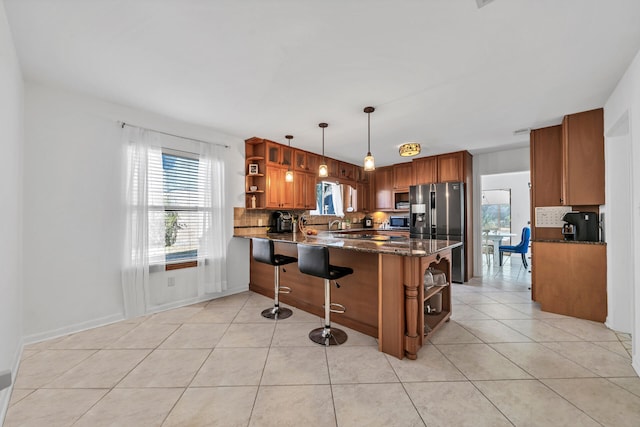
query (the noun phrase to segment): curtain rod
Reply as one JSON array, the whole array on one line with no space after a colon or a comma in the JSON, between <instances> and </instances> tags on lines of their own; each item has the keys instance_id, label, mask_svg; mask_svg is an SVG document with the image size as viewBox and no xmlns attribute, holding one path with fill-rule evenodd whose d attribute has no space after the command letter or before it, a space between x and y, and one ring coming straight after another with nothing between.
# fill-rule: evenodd
<instances>
[{"instance_id":1,"label":"curtain rod","mask_svg":"<svg viewBox=\"0 0 640 427\"><path fill-rule=\"evenodd\" d=\"M225 144L217 143L212 142L194 138L186 137L157 130L140 126L130 124L122 121L118 121L122 128L125 126L135 127L146 130L161 134L178 138L188 140L205 143L220 146L227 148L230 148L230 146Z\"/></svg>"}]
</instances>

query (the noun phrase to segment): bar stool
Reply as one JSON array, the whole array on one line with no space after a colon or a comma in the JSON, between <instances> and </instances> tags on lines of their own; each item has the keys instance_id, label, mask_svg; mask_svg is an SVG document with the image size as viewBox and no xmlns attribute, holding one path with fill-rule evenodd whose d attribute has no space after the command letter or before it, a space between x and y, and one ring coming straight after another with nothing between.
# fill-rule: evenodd
<instances>
[{"instance_id":1,"label":"bar stool","mask_svg":"<svg viewBox=\"0 0 640 427\"><path fill-rule=\"evenodd\" d=\"M335 303L331 303L330 292L330 281L335 281L345 276L353 273L353 269L348 267L334 266L329 264L329 252L327 247L322 246L298 244L298 266L301 273L323 278L324 280L324 312L325 316L324 321L324 327L314 329L309 334L309 338L314 342L326 346L343 344L348 339L347 334L343 331L337 328L331 328L330 319L330 312L343 313L347 310L343 305ZM335 286L340 287L337 281Z\"/></svg>"},{"instance_id":2,"label":"bar stool","mask_svg":"<svg viewBox=\"0 0 640 427\"><path fill-rule=\"evenodd\" d=\"M291 293L291 289L287 287L280 287L279 283L280 267L287 264L292 263L297 261L296 257L292 257L274 253L274 243L271 239L252 238L253 247L252 254L256 261L274 266L274 307L263 310L261 314L263 317L273 319L286 319L292 315L292 311L287 308L280 308L279 303L279 293L286 294Z\"/></svg>"}]
</instances>

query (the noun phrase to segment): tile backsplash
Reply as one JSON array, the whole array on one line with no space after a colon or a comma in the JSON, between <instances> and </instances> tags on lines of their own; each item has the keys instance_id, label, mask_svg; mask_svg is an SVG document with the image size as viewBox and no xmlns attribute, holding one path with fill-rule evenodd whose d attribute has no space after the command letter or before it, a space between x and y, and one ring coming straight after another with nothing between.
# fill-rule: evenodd
<instances>
[{"instance_id":1,"label":"tile backsplash","mask_svg":"<svg viewBox=\"0 0 640 427\"><path fill-rule=\"evenodd\" d=\"M242 207L234 207L234 235L244 235L267 232L272 212L271 210L248 210ZM329 222L338 219L345 220L349 220L352 228L362 228L362 220L366 214L360 212L352 213L345 213L344 218L324 215L309 215L309 211L289 210L291 214L297 217L304 215L307 221L306 225L321 230L327 230ZM374 227L377 228L389 217L385 212L375 212L370 214L374 221Z\"/></svg>"}]
</instances>

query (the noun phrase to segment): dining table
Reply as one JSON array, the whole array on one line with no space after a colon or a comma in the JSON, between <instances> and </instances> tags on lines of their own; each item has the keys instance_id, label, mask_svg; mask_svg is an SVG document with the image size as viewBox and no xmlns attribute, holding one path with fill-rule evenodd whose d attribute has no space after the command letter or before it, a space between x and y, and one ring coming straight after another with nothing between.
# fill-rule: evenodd
<instances>
[{"instance_id":1,"label":"dining table","mask_svg":"<svg viewBox=\"0 0 640 427\"><path fill-rule=\"evenodd\" d=\"M489 255L495 256L494 255L495 252L501 244L503 239L508 238L512 238L518 235L511 233L506 233L492 232L485 229L482 234L483 243L483 251L487 256L487 264L489 264ZM485 245L489 246L485 250Z\"/></svg>"}]
</instances>

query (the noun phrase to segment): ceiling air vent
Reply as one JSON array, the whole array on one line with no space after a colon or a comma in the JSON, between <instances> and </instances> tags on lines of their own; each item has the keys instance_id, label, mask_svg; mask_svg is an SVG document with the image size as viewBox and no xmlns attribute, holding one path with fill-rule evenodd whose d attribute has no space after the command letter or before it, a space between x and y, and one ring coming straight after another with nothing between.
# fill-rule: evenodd
<instances>
[{"instance_id":1,"label":"ceiling air vent","mask_svg":"<svg viewBox=\"0 0 640 427\"><path fill-rule=\"evenodd\" d=\"M494 1L495 0L476 0L477 6L479 8L481 8Z\"/></svg>"}]
</instances>

